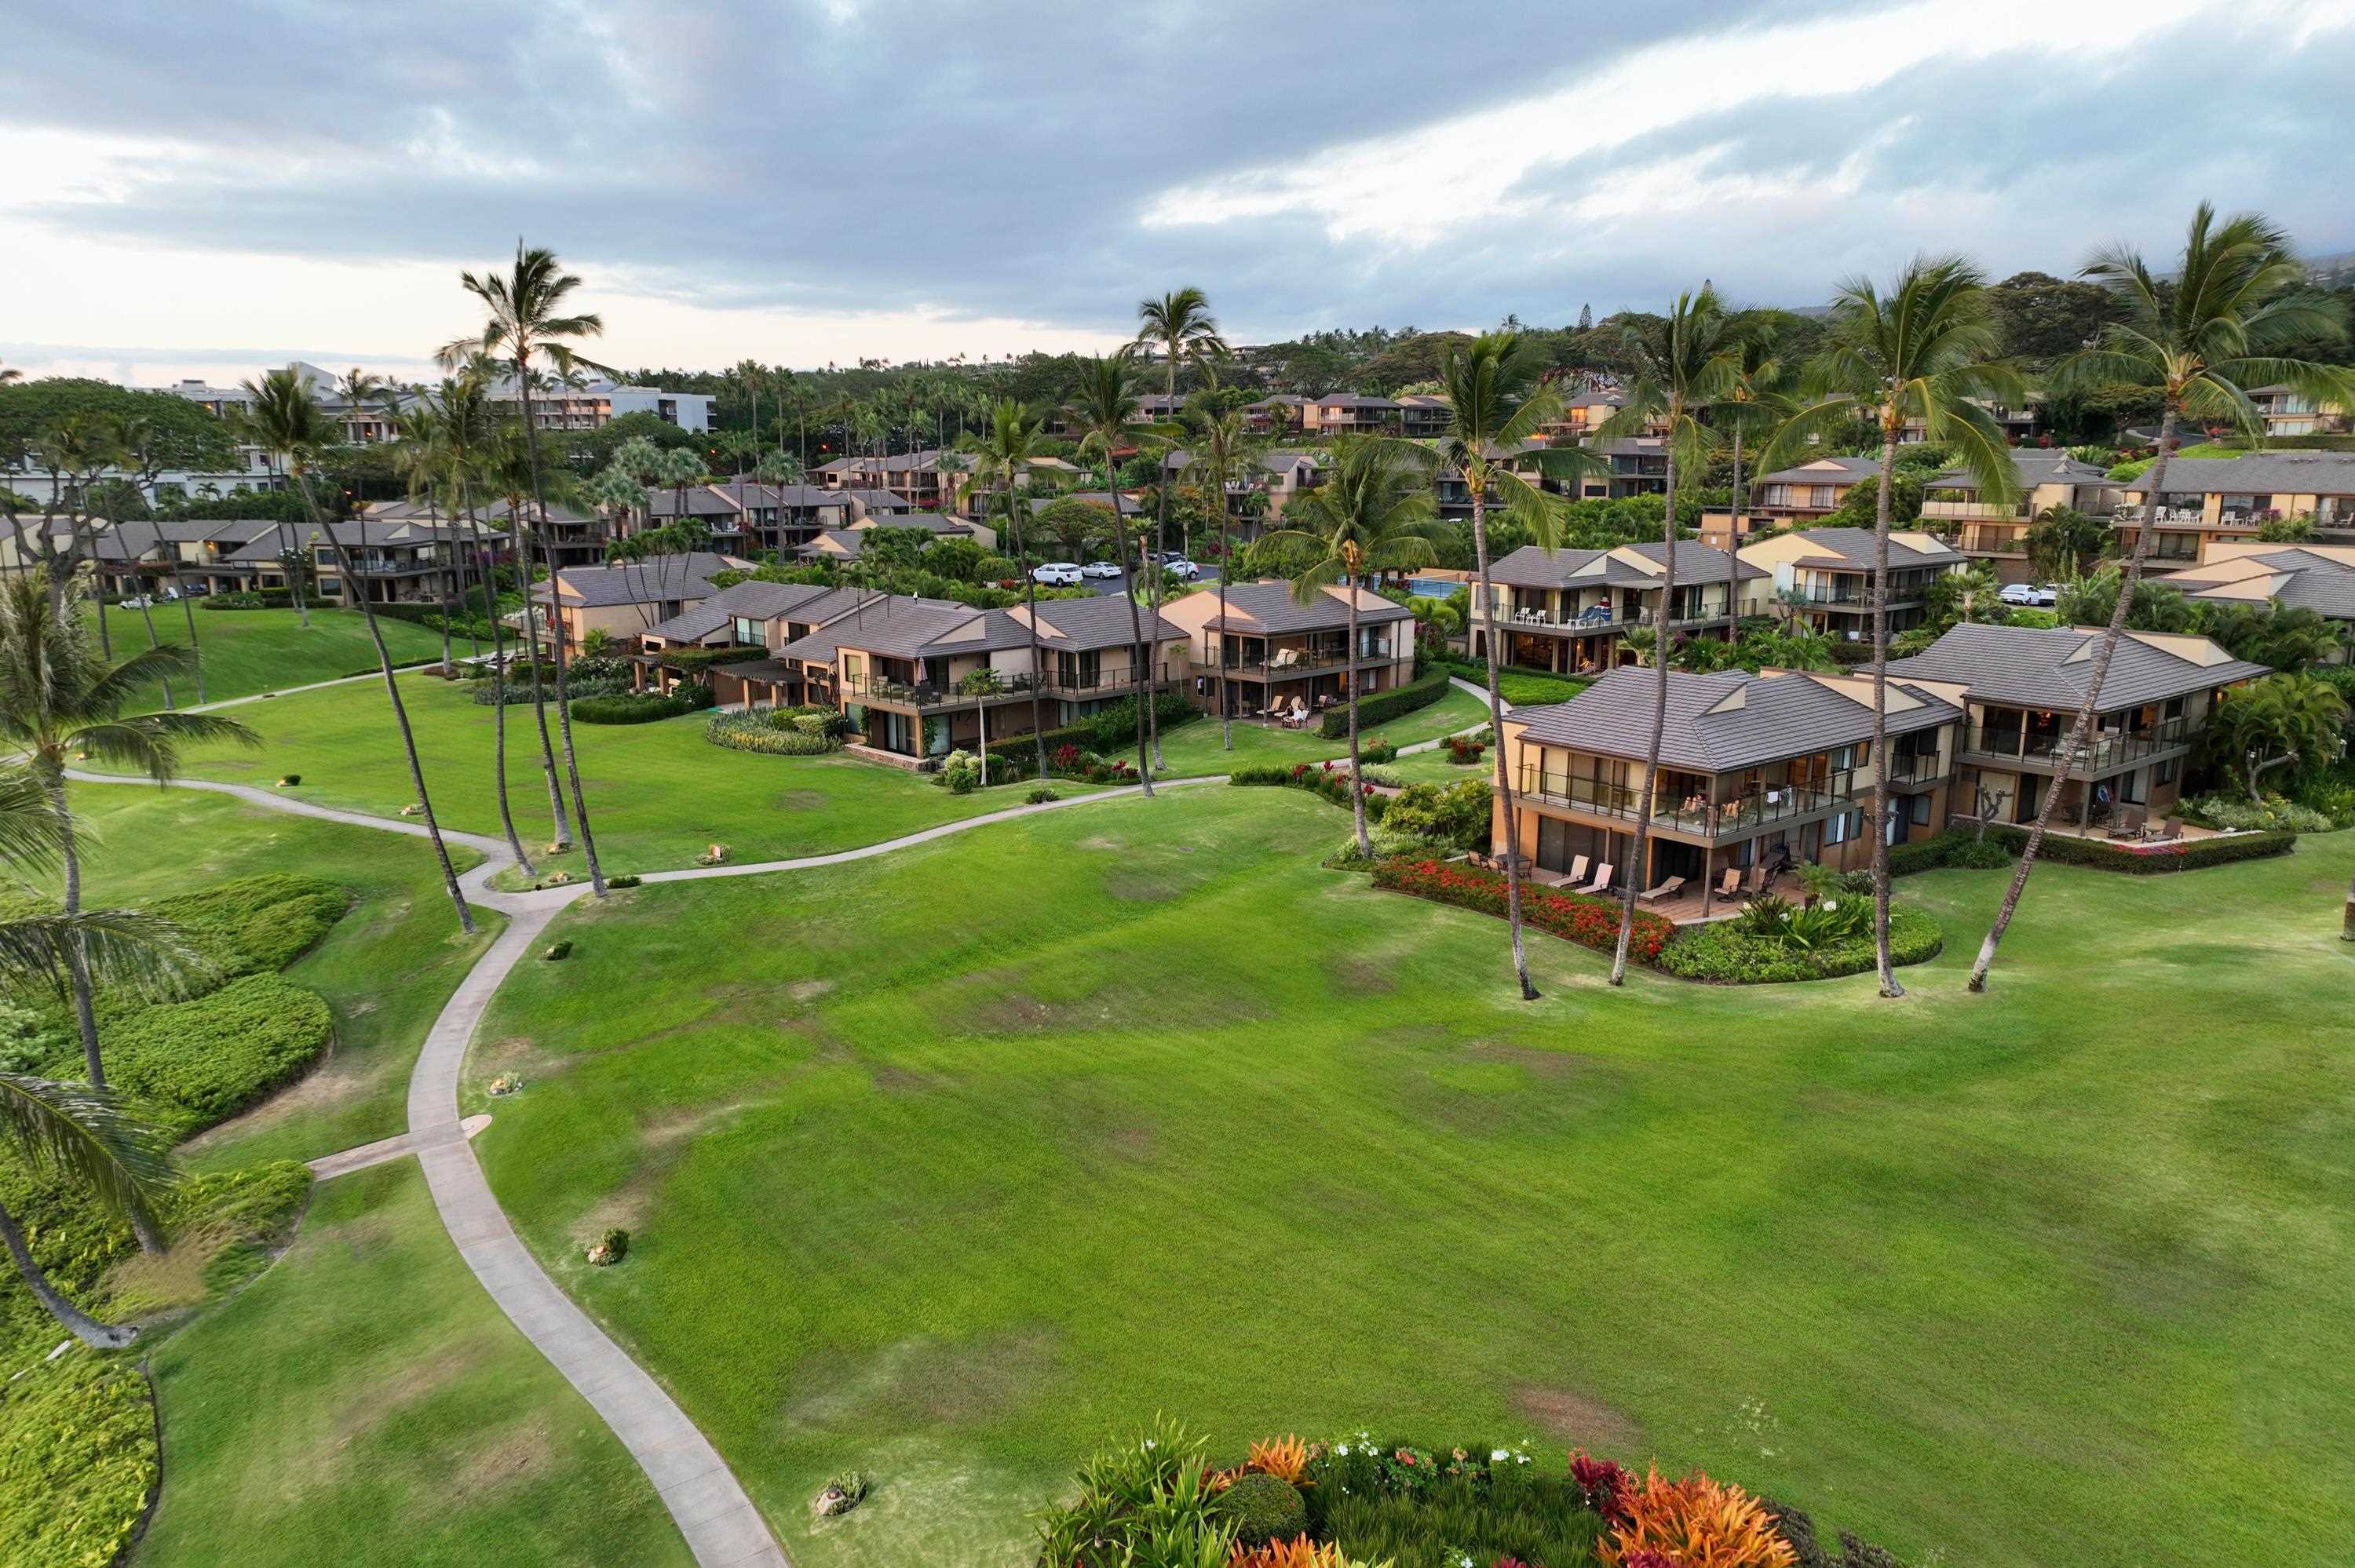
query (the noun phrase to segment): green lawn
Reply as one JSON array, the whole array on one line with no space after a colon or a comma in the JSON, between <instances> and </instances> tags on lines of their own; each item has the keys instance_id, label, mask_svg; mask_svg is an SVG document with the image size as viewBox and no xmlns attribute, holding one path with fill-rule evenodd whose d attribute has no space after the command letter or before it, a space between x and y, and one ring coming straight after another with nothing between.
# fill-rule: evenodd
<instances>
[{"instance_id":1,"label":"green lawn","mask_svg":"<svg viewBox=\"0 0 2355 1568\"><path fill-rule=\"evenodd\" d=\"M215 702L378 670L377 657L363 619L356 610L314 609L306 630L293 609L208 610L197 605L196 645L203 663L206 700ZM389 650L397 664L440 658L440 632L387 617L378 621ZM116 607L106 612L114 654L120 659L148 646L146 626L139 612ZM161 642L188 647L187 616L177 602L160 604L154 610L155 636ZM161 685L151 685L131 711L163 707ZM196 701L193 682L174 682L173 696L177 706ZM97 612L92 607L83 612L94 638L97 633Z\"/></svg>"},{"instance_id":2,"label":"green lawn","mask_svg":"<svg viewBox=\"0 0 2355 1568\"><path fill-rule=\"evenodd\" d=\"M314 1565L683 1564L692 1560L650 1483L596 1414L504 1317L446 1239L416 1163L404 1160L318 1185L296 1243L271 1271L225 1305L149 1352L164 1425L165 1487L148 1534L131 1560L141 1568L311 1568Z\"/></svg>"},{"instance_id":3,"label":"green lawn","mask_svg":"<svg viewBox=\"0 0 2355 1568\"><path fill-rule=\"evenodd\" d=\"M1347 738L1327 739L1315 726L1295 732L1257 723L1237 723L1233 727L1234 747L1231 752L1223 747L1220 724L1213 717L1205 717L1167 734L1162 744L1167 774L1175 777L1227 773L1239 767L1319 760L1347 756ZM1380 737L1401 747L1459 731L1483 722L1484 705L1481 701L1452 687L1438 702L1385 724L1365 726L1364 738Z\"/></svg>"},{"instance_id":4,"label":"green lawn","mask_svg":"<svg viewBox=\"0 0 2355 1568\"><path fill-rule=\"evenodd\" d=\"M335 1016L332 1054L298 1085L194 1141L183 1155L202 1169L226 1169L269 1158L309 1159L400 1132L406 1127L405 1094L410 1069L431 1022L505 919L492 910L477 908L478 935L469 939L459 932L428 844L372 830L297 817L215 795L146 786L72 785L74 810L100 836L85 873L87 904L131 906L239 877L282 870L325 876L353 890L356 906L313 950L284 970L286 978L322 995ZM452 853L462 870L480 857L460 845Z\"/></svg>"},{"instance_id":5,"label":"green lawn","mask_svg":"<svg viewBox=\"0 0 2355 1568\"><path fill-rule=\"evenodd\" d=\"M2342 1436L2355 1410L2355 953L2335 939L2355 834L2307 841L2296 857L2149 879L2042 868L1988 997L1961 983L2001 876L1943 871L1904 885L1950 931L1946 956L1907 972L1908 1001L1877 1001L1870 978L1774 989L1700 988L1640 973L1614 992L1599 955L1533 937L1540 1003L1515 1001L1497 921L1395 897L1316 866L1340 817L1305 794L1208 788L1077 809L803 875L647 886L561 918L572 959L518 969L494 1007L468 1080L519 1069L529 1085L476 1145L526 1241L680 1396L808 1567L1028 1562L1027 1520L1093 1444L1167 1410L1220 1440L1370 1423L1430 1435L1527 1436L1723 1474L1887 1544L1916 1565L2320 1563L2342 1555L2355 1508ZM814 1531L804 1505L830 1471L855 1465L879 1479L868 1508ZM633 1230L630 1261L609 1272L579 1266L576 1242L609 1223Z\"/></svg>"},{"instance_id":6,"label":"green lawn","mask_svg":"<svg viewBox=\"0 0 2355 1568\"><path fill-rule=\"evenodd\" d=\"M574 731L593 824L609 874L687 865L714 841L741 861L836 852L1020 803L1028 785L953 796L927 777L848 757L786 758L731 751L706 742L701 715L655 724L616 726L575 725ZM265 786L292 772L303 779L290 793L318 803L392 815L414 797L381 688L353 685L248 705L233 715L263 736L264 748L203 747L188 752L186 771L193 777ZM403 676L401 687L438 814L450 828L496 836L500 832L492 773L494 709L471 703L466 683L421 673ZM549 821L531 708L509 707L507 773L513 808L527 849L548 842ZM578 853L558 863L578 872ZM1087 788L1057 781L1064 794Z\"/></svg>"}]
</instances>

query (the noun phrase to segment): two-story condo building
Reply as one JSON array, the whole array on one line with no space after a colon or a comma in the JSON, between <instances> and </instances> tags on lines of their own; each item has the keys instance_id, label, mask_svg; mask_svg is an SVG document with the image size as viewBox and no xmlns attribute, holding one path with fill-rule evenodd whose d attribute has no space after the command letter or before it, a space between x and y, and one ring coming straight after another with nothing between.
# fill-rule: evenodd
<instances>
[{"instance_id":1,"label":"two-story condo building","mask_svg":"<svg viewBox=\"0 0 2355 1568\"><path fill-rule=\"evenodd\" d=\"M1254 540L1266 526L1274 524L1295 499L1323 482L1319 456L1316 451L1296 450L1263 451L1243 465L1243 471L1226 484L1231 539L1239 544ZM1186 448L1173 448L1163 455L1164 474L1172 482L1185 482L1197 454ZM1256 508L1248 504L1255 496L1261 504Z\"/></svg>"},{"instance_id":2,"label":"two-story condo building","mask_svg":"<svg viewBox=\"0 0 2355 1568\"><path fill-rule=\"evenodd\" d=\"M698 553L654 556L641 562L566 569L537 586L539 634L544 642L559 637L569 655L577 655L587 634L599 630L626 646L634 646L644 632L698 606L714 593L710 578L723 570L751 571L756 563L726 554Z\"/></svg>"},{"instance_id":3,"label":"two-story condo building","mask_svg":"<svg viewBox=\"0 0 2355 1568\"><path fill-rule=\"evenodd\" d=\"M293 548L309 555L317 595L325 600L357 603L345 592L342 567L328 535L344 546L366 598L372 603L432 602L458 599L477 574L474 542L466 526L443 521L357 519L328 524L288 524ZM257 535L214 563L218 575L237 577L240 588L274 588L288 587L284 567L287 546L274 530ZM484 544L503 556L505 537L485 529Z\"/></svg>"},{"instance_id":4,"label":"two-story condo building","mask_svg":"<svg viewBox=\"0 0 2355 1568\"><path fill-rule=\"evenodd\" d=\"M2262 418L2268 439L2345 432L2349 427L2346 411L2334 402L2319 400L2296 391L2284 384L2272 384L2250 389L2248 397Z\"/></svg>"},{"instance_id":5,"label":"two-story condo building","mask_svg":"<svg viewBox=\"0 0 2355 1568\"><path fill-rule=\"evenodd\" d=\"M2173 809L2203 731L2227 689L2270 673L2264 666L2235 660L2214 641L2197 636L2130 632L2122 640L2098 694L2095 728L2082 757L2069 758L2065 740L2089 688L2101 629L2038 629L1965 623L1953 629L1920 655L1891 662L1891 680L1950 684L1961 690L1968 721L1960 747L1955 810L1967 816L1999 804L1995 821L2032 821L2051 788L2063 790L2054 816L2083 830L2115 808L2140 806L2155 816Z\"/></svg>"},{"instance_id":6,"label":"two-story condo building","mask_svg":"<svg viewBox=\"0 0 2355 1568\"><path fill-rule=\"evenodd\" d=\"M1665 588L1667 546L1649 543L1600 549L1544 549L1525 546L1492 564L1496 620L1505 662L1569 673L1607 671L1626 661L1624 634L1636 628L1665 628L1667 636L1730 639L1745 607L1734 598L1729 568L1737 583L1765 584L1769 572L1703 545L1682 541L1677 550L1677 584L1672 592ZM1466 631L1475 659L1486 657L1486 630L1476 602Z\"/></svg>"},{"instance_id":7,"label":"two-story condo building","mask_svg":"<svg viewBox=\"0 0 2355 1568\"><path fill-rule=\"evenodd\" d=\"M1291 586L1277 579L1228 586L1222 619L1220 592L1201 590L1163 605L1162 619L1180 628L1188 641L1192 699L1199 706L1241 717L1312 713L1346 698L1353 679L1361 696L1408 683L1413 675L1413 618L1404 607L1363 588L1327 587L1305 604L1295 602ZM1358 602L1359 635L1354 650L1348 637L1348 597L1354 592Z\"/></svg>"},{"instance_id":8,"label":"two-story condo building","mask_svg":"<svg viewBox=\"0 0 2355 1568\"><path fill-rule=\"evenodd\" d=\"M527 499L520 511L530 537L522 545L538 566L545 555L558 570L602 562L613 530L604 517L556 503L543 509ZM471 520L464 513L453 516L430 499L372 502L360 514L366 520L379 522L411 520L452 524L465 532L477 525L487 535L511 533L514 513L506 498L481 498L473 504Z\"/></svg>"},{"instance_id":9,"label":"two-story condo building","mask_svg":"<svg viewBox=\"0 0 2355 1568\"><path fill-rule=\"evenodd\" d=\"M2350 643L2355 643L2355 545L2280 545L2244 540L2220 540L2211 544L2207 560L2169 576L2168 584L2193 602L2256 609L2305 609L2337 625L2342 641L2328 662L2348 662Z\"/></svg>"},{"instance_id":10,"label":"two-story condo building","mask_svg":"<svg viewBox=\"0 0 2355 1568\"><path fill-rule=\"evenodd\" d=\"M1984 495L1977 480L1966 470L1950 471L1934 477L1926 488L1920 518L1921 529L1945 538L1969 559L1987 561L2005 584L2030 581L2027 535L2035 519L2051 508L2073 509L2099 519L2109 516L2121 493L2103 470L2057 450L2015 449L2009 453L2016 475L2017 494L2009 503Z\"/></svg>"},{"instance_id":11,"label":"two-story condo building","mask_svg":"<svg viewBox=\"0 0 2355 1568\"><path fill-rule=\"evenodd\" d=\"M1750 483L1751 503L1739 515L1724 511L1703 511L1699 523L1701 541L1723 549L1729 537L1744 542L1756 534L1780 528L1806 528L1838 508L1857 482L1878 474L1879 460L1874 457L1823 457L1762 475Z\"/></svg>"},{"instance_id":12,"label":"two-story condo building","mask_svg":"<svg viewBox=\"0 0 2355 1568\"><path fill-rule=\"evenodd\" d=\"M2206 559L2209 547L2220 541L2253 541L2268 521L2309 517L2319 543L2355 544L2355 453L2294 450L2222 459L2174 458L2168 466L2165 494L2152 494L2148 473L2123 483L2123 499L2115 514L2122 551L2131 549L2145 523L2145 505L2156 505L2148 561L2158 570L2173 570Z\"/></svg>"},{"instance_id":13,"label":"two-story condo building","mask_svg":"<svg viewBox=\"0 0 2355 1568\"><path fill-rule=\"evenodd\" d=\"M1391 398L1352 393L1333 393L1305 400L1301 407L1302 427L1305 433L1328 437L1393 429L1401 421L1401 407Z\"/></svg>"},{"instance_id":14,"label":"two-story condo building","mask_svg":"<svg viewBox=\"0 0 2355 1568\"><path fill-rule=\"evenodd\" d=\"M1772 586L1767 600L1818 630L1847 641L1870 640L1875 605L1874 584L1875 536L1870 530L1837 526L1784 535L1746 545L1738 552L1742 560L1771 575ZM1964 568L1964 556L1925 532L1892 531L1890 541L1889 628L1892 635L1923 620L1929 585L1941 575Z\"/></svg>"},{"instance_id":15,"label":"two-story condo building","mask_svg":"<svg viewBox=\"0 0 2355 1568\"><path fill-rule=\"evenodd\" d=\"M1539 880L1615 891L1633 881L1641 892L1669 889L1656 904L1673 919L1703 916L1732 891L1757 893L1777 871L1808 861L1847 869L1870 863L1870 812L1877 779L1886 771L1892 791L1891 842L1931 836L1945 825L1948 787L1965 719L1958 686L1934 681L1892 681L1888 687L1888 758L1872 755L1873 693L1869 676L1776 671L1705 674L1671 670L1644 864L1635 863L1634 831L1642 815L1648 744L1656 713L1657 672L1627 668L1608 673L1572 702L1516 710L1502 724L1505 768L1515 792L1517 821L1508 821L1498 795L1491 823L1494 850L1526 856Z\"/></svg>"}]
</instances>

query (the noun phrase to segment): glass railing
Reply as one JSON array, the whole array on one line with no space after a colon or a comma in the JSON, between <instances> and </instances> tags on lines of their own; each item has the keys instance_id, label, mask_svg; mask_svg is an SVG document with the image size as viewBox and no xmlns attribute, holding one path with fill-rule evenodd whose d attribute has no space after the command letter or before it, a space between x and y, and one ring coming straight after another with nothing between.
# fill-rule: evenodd
<instances>
[{"instance_id":1,"label":"glass railing","mask_svg":"<svg viewBox=\"0 0 2355 1568\"><path fill-rule=\"evenodd\" d=\"M1001 696L1028 694L1034 683L1028 675L1005 675L998 689L986 694L976 694L923 683L911 683L869 674L850 674L840 677L840 690L848 699L888 703L917 708L969 706Z\"/></svg>"},{"instance_id":2,"label":"glass railing","mask_svg":"<svg viewBox=\"0 0 2355 1568\"><path fill-rule=\"evenodd\" d=\"M1655 800L1649 821L1652 827L1712 837L1745 834L1762 826L1837 808L1860 799L1859 779L1853 769L1832 772L1817 786L1787 783L1753 788L1733 799L1711 803L1703 795L1666 790ZM1603 783L1524 763L1518 788L1523 797L1586 811L1633 821L1642 818L1642 793L1639 788Z\"/></svg>"},{"instance_id":3,"label":"glass railing","mask_svg":"<svg viewBox=\"0 0 2355 1568\"><path fill-rule=\"evenodd\" d=\"M1252 673L1276 676L1345 666L1353 662L1341 649L1278 649L1272 654L1252 654L1238 651L1229 651L1222 667L1230 672ZM1395 657L1389 643L1377 643L1360 654L1354 662L1362 663L1391 662Z\"/></svg>"},{"instance_id":4,"label":"glass railing","mask_svg":"<svg viewBox=\"0 0 2355 1568\"><path fill-rule=\"evenodd\" d=\"M2033 503L2025 501L2010 503L1987 502L1975 499L1936 499L1923 501L1920 514L1928 517L1961 518L2029 518L2033 516Z\"/></svg>"},{"instance_id":5,"label":"glass railing","mask_svg":"<svg viewBox=\"0 0 2355 1568\"><path fill-rule=\"evenodd\" d=\"M1044 688L1061 691L1091 691L1127 688L1135 683L1131 669L1120 668L1084 674L1075 670L1070 673L1050 670L1039 682ZM1147 679L1156 682L1166 682L1176 678L1178 666L1165 662Z\"/></svg>"},{"instance_id":6,"label":"glass railing","mask_svg":"<svg viewBox=\"0 0 2355 1568\"><path fill-rule=\"evenodd\" d=\"M2186 743L2192 734L2188 718L2174 718L2146 731L2101 732L2091 737L2083 751L2068 764L2074 770L2097 772L2136 761ZM2057 765L2066 758L2067 732L2036 733L2011 727L1975 726L1968 728L1965 749L1979 755Z\"/></svg>"}]
</instances>

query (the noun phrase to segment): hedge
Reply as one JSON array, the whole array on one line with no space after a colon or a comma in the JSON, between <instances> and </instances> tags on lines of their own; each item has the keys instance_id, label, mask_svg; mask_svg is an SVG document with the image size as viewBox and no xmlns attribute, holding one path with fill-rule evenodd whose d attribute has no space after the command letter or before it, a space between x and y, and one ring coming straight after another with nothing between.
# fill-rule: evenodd
<instances>
[{"instance_id":1,"label":"hedge","mask_svg":"<svg viewBox=\"0 0 2355 1568\"><path fill-rule=\"evenodd\" d=\"M822 734L811 734L796 727L777 727L765 713L715 713L707 724L706 738L714 745L743 751L781 756L814 756L828 754L840 748L840 741Z\"/></svg>"},{"instance_id":2,"label":"hedge","mask_svg":"<svg viewBox=\"0 0 2355 1568\"><path fill-rule=\"evenodd\" d=\"M231 1116L296 1076L326 1048L333 1033L332 1015L320 997L273 974L249 975L194 1001L150 1006L112 1025L101 1034L101 1051L111 1083L126 1093L177 1113L178 1129L189 1133Z\"/></svg>"},{"instance_id":3,"label":"hedge","mask_svg":"<svg viewBox=\"0 0 2355 1568\"><path fill-rule=\"evenodd\" d=\"M198 599L198 608L207 609L231 610L291 608L293 602L291 589L282 588L239 590L205 596Z\"/></svg>"},{"instance_id":4,"label":"hedge","mask_svg":"<svg viewBox=\"0 0 2355 1568\"><path fill-rule=\"evenodd\" d=\"M663 667L688 676L700 676L713 666L756 662L769 658L770 651L762 644L719 647L690 647L667 649L658 655L658 662Z\"/></svg>"},{"instance_id":5,"label":"hedge","mask_svg":"<svg viewBox=\"0 0 2355 1568\"><path fill-rule=\"evenodd\" d=\"M2284 832L2179 841L2175 845L2134 850L2099 841L2048 832L2040 849L2039 859L2136 874L2155 874L2180 872L2235 862L2293 853L2298 835ZM2014 855L2024 851L2030 830L2009 824L1989 827L1988 841L2000 841Z\"/></svg>"},{"instance_id":6,"label":"hedge","mask_svg":"<svg viewBox=\"0 0 2355 1568\"><path fill-rule=\"evenodd\" d=\"M488 641L496 639L493 621L485 617L462 612L445 615L438 604L416 602L378 602L369 607L376 616L421 625L438 631L442 630L446 620L448 631L454 637L466 637Z\"/></svg>"},{"instance_id":7,"label":"hedge","mask_svg":"<svg viewBox=\"0 0 2355 1568\"><path fill-rule=\"evenodd\" d=\"M1589 678L1570 676L1524 666L1506 665L1499 668L1499 697L1513 707L1541 705L1570 700L1582 693L1593 683ZM1487 675L1485 662L1461 659L1450 659L1440 662L1448 672L1485 690Z\"/></svg>"},{"instance_id":8,"label":"hedge","mask_svg":"<svg viewBox=\"0 0 2355 1568\"><path fill-rule=\"evenodd\" d=\"M270 874L229 881L208 888L160 900L150 912L177 923L194 946L216 965L223 980L277 970L294 961L316 944L348 910L353 897L345 886L324 879L284 874Z\"/></svg>"},{"instance_id":9,"label":"hedge","mask_svg":"<svg viewBox=\"0 0 2355 1568\"><path fill-rule=\"evenodd\" d=\"M568 706L573 720L586 724L616 726L649 723L676 717L711 707L713 699L708 687L690 686L681 694L660 696L651 694L597 696L572 700Z\"/></svg>"},{"instance_id":10,"label":"hedge","mask_svg":"<svg viewBox=\"0 0 2355 1568\"><path fill-rule=\"evenodd\" d=\"M1366 727L1385 724L1439 701L1450 688L1448 673L1444 670L1436 670L1404 685L1359 699L1358 715L1361 734ZM1346 703L1337 703L1323 715L1319 735L1327 739L1347 737L1350 714Z\"/></svg>"},{"instance_id":11,"label":"hedge","mask_svg":"<svg viewBox=\"0 0 2355 1568\"><path fill-rule=\"evenodd\" d=\"M1950 829L1928 839L1891 846L1889 853L1890 874L1893 878L1938 868L1992 869L2008 864L2014 857L2010 850L1995 838L1980 842L1972 830Z\"/></svg>"},{"instance_id":12,"label":"hedge","mask_svg":"<svg viewBox=\"0 0 2355 1568\"><path fill-rule=\"evenodd\" d=\"M1876 969L1878 956L1871 936L1818 949L1796 948L1773 938L1763 938L1742 931L1733 920L1680 928L1658 959L1658 968L1683 978L1732 984L1783 983L1842 977ZM1925 962L1943 949L1943 931L1934 918L1916 909L1896 908L1891 914L1891 964L1901 967Z\"/></svg>"},{"instance_id":13,"label":"hedge","mask_svg":"<svg viewBox=\"0 0 2355 1568\"><path fill-rule=\"evenodd\" d=\"M1125 698L1073 724L1043 731L1045 747L1050 754L1064 744L1101 755L1134 744L1137 733L1134 698ZM1155 712L1160 730L1166 732L1205 716L1180 694L1164 691L1155 696ZM1034 735L1028 733L992 737L986 748L992 758L1019 761L1034 755Z\"/></svg>"},{"instance_id":14,"label":"hedge","mask_svg":"<svg viewBox=\"0 0 2355 1568\"><path fill-rule=\"evenodd\" d=\"M1331 764L1303 763L1289 765L1253 765L1236 769L1229 776L1230 786L1255 787L1267 786L1298 788L1318 795L1334 804L1348 809L1351 803L1349 776L1347 768L1337 768ZM1372 791L1369 785L1364 797L1368 821L1380 822L1390 807L1391 798Z\"/></svg>"},{"instance_id":15,"label":"hedge","mask_svg":"<svg viewBox=\"0 0 2355 1568\"><path fill-rule=\"evenodd\" d=\"M128 1548L160 1478L160 1457L152 1394L143 1372L129 1360L101 1355L78 1345L53 1362L37 1363L0 1386L0 1563L110 1565Z\"/></svg>"},{"instance_id":16,"label":"hedge","mask_svg":"<svg viewBox=\"0 0 2355 1568\"><path fill-rule=\"evenodd\" d=\"M1506 916L1508 893L1505 875L1430 859L1399 859L1377 863L1371 874L1374 887L1406 893L1500 917ZM1521 889L1522 914L1526 924L1597 951L1614 952L1623 912L1619 900L1553 890L1524 881ZM1659 914L1637 910L1631 933L1630 957L1647 965L1657 962L1677 928Z\"/></svg>"}]
</instances>

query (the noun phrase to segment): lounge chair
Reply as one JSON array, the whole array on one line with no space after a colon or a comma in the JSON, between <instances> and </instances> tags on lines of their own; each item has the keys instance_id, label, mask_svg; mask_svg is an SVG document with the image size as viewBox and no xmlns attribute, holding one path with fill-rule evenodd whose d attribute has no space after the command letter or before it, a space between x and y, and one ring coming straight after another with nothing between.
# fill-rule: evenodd
<instances>
[{"instance_id":1,"label":"lounge chair","mask_svg":"<svg viewBox=\"0 0 2355 1568\"><path fill-rule=\"evenodd\" d=\"M1730 866L1726 871L1718 890L1717 897L1729 899L1740 893L1742 875L1742 868Z\"/></svg>"},{"instance_id":2,"label":"lounge chair","mask_svg":"<svg viewBox=\"0 0 2355 1568\"><path fill-rule=\"evenodd\" d=\"M1764 863L1752 866L1749 874L1746 890L1753 897L1765 890L1769 879Z\"/></svg>"},{"instance_id":3,"label":"lounge chair","mask_svg":"<svg viewBox=\"0 0 2355 1568\"><path fill-rule=\"evenodd\" d=\"M1650 903L1667 900L1678 895L1688 880L1682 876L1670 876L1654 888L1640 895L1638 903Z\"/></svg>"},{"instance_id":4,"label":"lounge chair","mask_svg":"<svg viewBox=\"0 0 2355 1568\"><path fill-rule=\"evenodd\" d=\"M1297 663L1300 652L1295 649L1286 648L1278 651L1268 662L1268 667L1275 669L1289 668Z\"/></svg>"},{"instance_id":5,"label":"lounge chair","mask_svg":"<svg viewBox=\"0 0 2355 1568\"><path fill-rule=\"evenodd\" d=\"M1586 879L1590 866L1590 856L1582 854L1574 857L1566 875L1566 885L1574 886Z\"/></svg>"},{"instance_id":6,"label":"lounge chair","mask_svg":"<svg viewBox=\"0 0 2355 1568\"><path fill-rule=\"evenodd\" d=\"M2183 819L2177 815L2169 815L2165 819L2162 826L2155 834L2155 842L2174 842L2182 839Z\"/></svg>"},{"instance_id":7,"label":"lounge chair","mask_svg":"<svg viewBox=\"0 0 2355 1568\"><path fill-rule=\"evenodd\" d=\"M1607 863L1599 866L1596 874L1591 882L1573 890L1579 894L1598 895L1608 891L1614 867Z\"/></svg>"}]
</instances>

